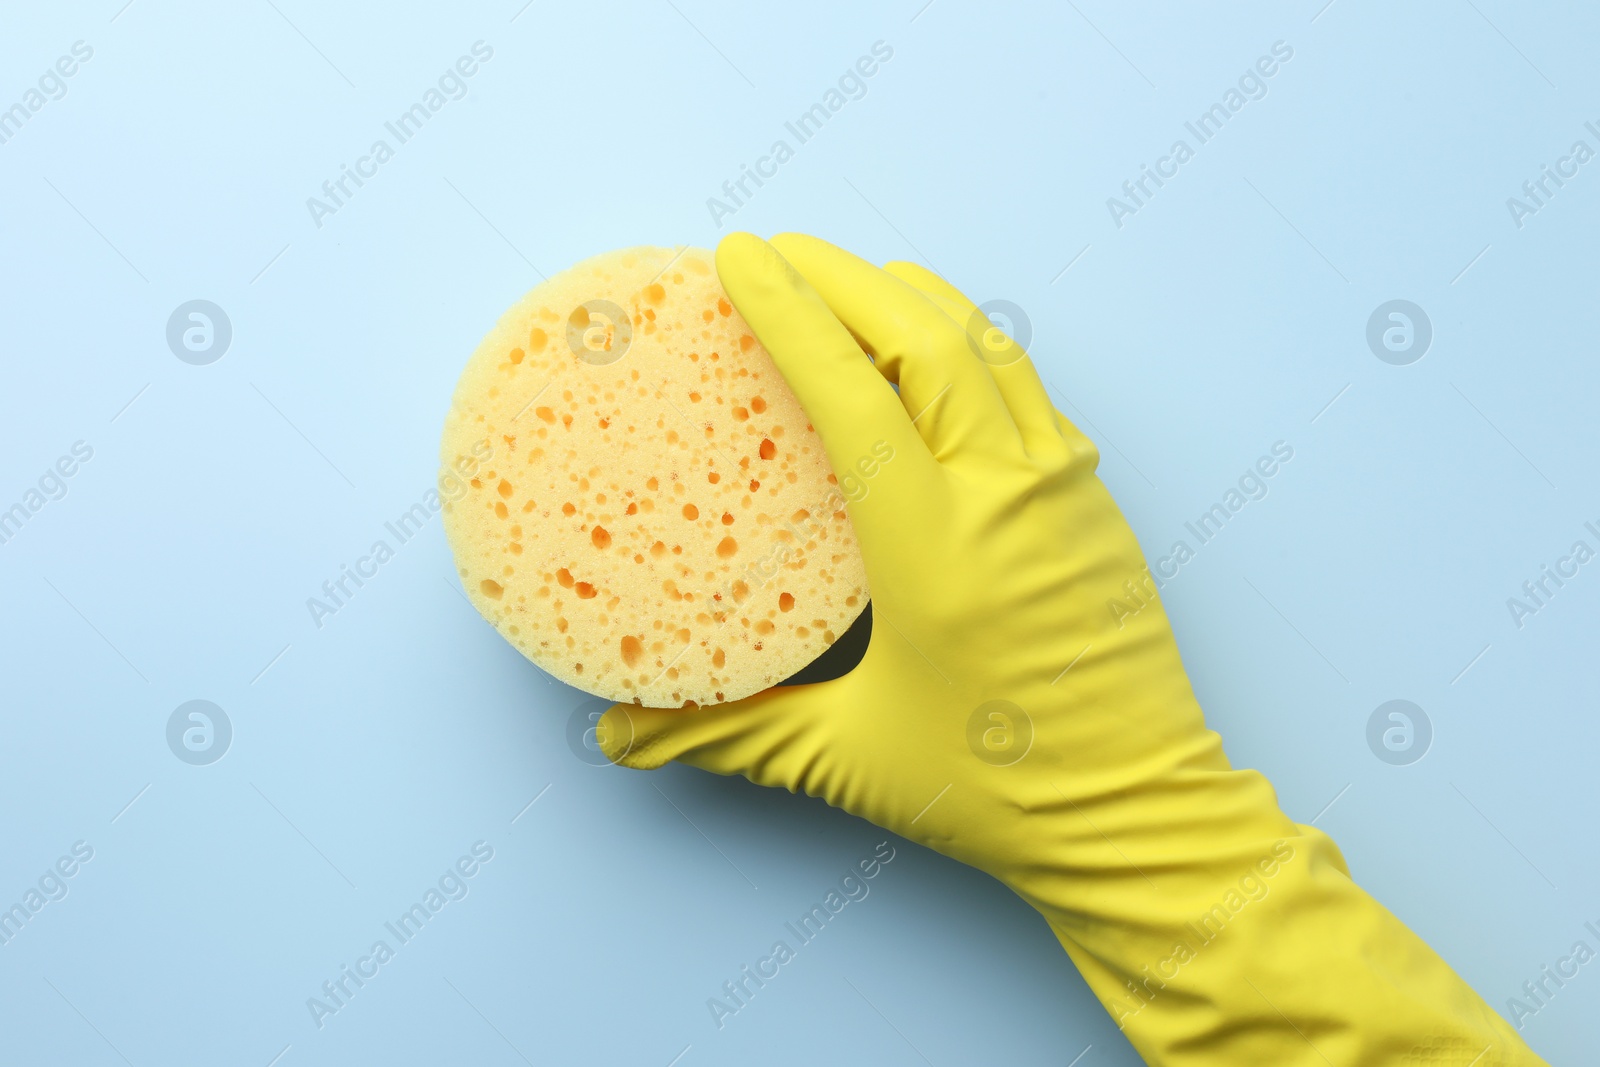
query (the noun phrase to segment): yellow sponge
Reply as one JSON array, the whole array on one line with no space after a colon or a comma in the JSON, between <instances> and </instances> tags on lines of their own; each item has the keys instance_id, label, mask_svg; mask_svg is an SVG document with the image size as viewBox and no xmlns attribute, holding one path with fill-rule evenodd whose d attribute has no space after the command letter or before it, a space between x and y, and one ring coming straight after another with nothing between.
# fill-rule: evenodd
<instances>
[{"instance_id":1,"label":"yellow sponge","mask_svg":"<svg viewBox=\"0 0 1600 1067\"><path fill-rule=\"evenodd\" d=\"M815 659L857 619L869 596L860 552L821 442L769 356L723 293L707 250L644 247L595 256L537 286L505 314L466 364L446 419L441 449L445 529L467 593L478 610L518 649L553 676L601 697L653 707L693 706L739 699L781 681Z\"/></svg>"}]
</instances>

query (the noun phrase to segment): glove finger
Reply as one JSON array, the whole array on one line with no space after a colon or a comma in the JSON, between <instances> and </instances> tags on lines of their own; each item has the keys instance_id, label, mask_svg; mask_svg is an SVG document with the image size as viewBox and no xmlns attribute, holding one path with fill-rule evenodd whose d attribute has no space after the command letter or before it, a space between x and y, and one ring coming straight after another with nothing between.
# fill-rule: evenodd
<instances>
[{"instance_id":1,"label":"glove finger","mask_svg":"<svg viewBox=\"0 0 1600 1067\"><path fill-rule=\"evenodd\" d=\"M870 360L811 285L771 245L748 233L734 233L723 239L716 252L717 271L725 291L769 353L818 433L843 490L851 520L870 569L899 543L905 510L906 494L895 490L893 483L916 488L931 479L937 468L890 384L874 369ZM886 489L857 492L856 470Z\"/></svg>"},{"instance_id":2,"label":"glove finger","mask_svg":"<svg viewBox=\"0 0 1600 1067\"><path fill-rule=\"evenodd\" d=\"M899 399L935 458L945 462L964 455L987 456L1018 451L1021 441L992 378L985 372L967 333L918 290L870 263L823 240L803 234L788 233L775 236L771 242L813 286L836 315L874 358L878 371L899 386Z\"/></svg>"},{"instance_id":3,"label":"glove finger","mask_svg":"<svg viewBox=\"0 0 1600 1067\"><path fill-rule=\"evenodd\" d=\"M815 764L822 736L817 727L823 711L844 701L839 694L846 677L812 685L776 687L738 701L692 709L663 709L616 704L600 718L595 735L600 748L613 763L635 769L654 769L674 760L725 775L741 774L758 784L797 788L806 768Z\"/></svg>"},{"instance_id":4,"label":"glove finger","mask_svg":"<svg viewBox=\"0 0 1600 1067\"><path fill-rule=\"evenodd\" d=\"M1057 421L1057 413L1031 359L1019 343L995 327L973 301L940 276L917 264L901 261L886 263L884 270L934 299L963 329L979 352L1023 438L1025 447L1030 455L1059 453L1064 445Z\"/></svg>"}]
</instances>

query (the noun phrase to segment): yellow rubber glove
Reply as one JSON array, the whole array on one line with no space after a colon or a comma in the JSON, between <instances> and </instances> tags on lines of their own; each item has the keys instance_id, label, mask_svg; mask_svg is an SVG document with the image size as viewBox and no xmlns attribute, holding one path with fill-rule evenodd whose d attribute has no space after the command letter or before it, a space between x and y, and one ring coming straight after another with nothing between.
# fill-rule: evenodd
<instances>
[{"instance_id":1,"label":"yellow rubber glove","mask_svg":"<svg viewBox=\"0 0 1600 1067\"><path fill-rule=\"evenodd\" d=\"M1097 476L1097 448L1054 409L1026 353L980 319L973 304L939 277L908 263L879 268L812 237L730 235L716 252L723 287L772 356L818 430L845 495L870 580L874 624L866 657L848 675L820 684L773 689L736 703L686 711L616 705L600 721L599 741L613 761L643 769L673 760L808 794L994 875L1042 913L1107 1010L1151 1065L1417 1064L1495 1067L1543 1062L1431 949L1352 881L1337 846L1322 832L1288 819L1260 773L1230 768L1217 734L1206 727L1135 538ZM1147 606L1117 622L1105 606L1132 582Z\"/></svg>"}]
</instances>

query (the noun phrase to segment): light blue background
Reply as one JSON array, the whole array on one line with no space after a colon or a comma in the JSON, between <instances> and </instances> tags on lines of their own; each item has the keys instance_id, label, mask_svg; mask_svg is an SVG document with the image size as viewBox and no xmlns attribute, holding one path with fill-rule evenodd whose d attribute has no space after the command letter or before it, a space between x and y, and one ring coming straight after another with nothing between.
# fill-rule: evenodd
<instances>
[{"instance_id":1,"label":"light blue background","mask_svg":"<svg viewBox=\"0 0 1600 1067\"><path fill-rule=\"evenodd\" d=\"M1594 412L1599 161L1517 228L1505 202L1600 120L1600 15L1583 5L1474 0L1167 6L1080 2L745 5L708 0L378 6L108 0L9 8L0 37L0 108L81 39L95 55L0 151L4 350L0 508L11 505L80 438L95 456L0 552L4 710L0 731L0 904L10 904L80 838L95 856L0 954L0 1060L83 1064L676 1063L1129 1064L1138 1062L1035 914L988 878L904 841L871 888L719 1032L704 1003L886 834L820 804L676 766L651 775L585 765L564 741L578 693L550 681L496 637L461 597L437 519L319 631L304 604L431 486L442 414L459 367L498 314L540 277L601 250L638 243L711 245L730 228L813 231L875 259L924 259L973 295L1024 307L1039 367L1103 450L1102 475L1155 556L1279 439L1295 458L1163 592L1196 687L1236 763L1265 771L1289 813L1333 833L1360 881L1430 942L1498 1009L1600 919L1594 704L1600 565L1590 565L1519 631L1505 601L1600 519ZM478 839L496 850L470 887L319 1031L305 1003ZM704 203L880 39L894 59L734 217L715 227ZM1294 59L1136 215L1114 226L1105 203L1279 39ZM339 213L314 226L305 203L480 38L494 57ZM1600 963L1526 1023L1525 1038L1553 1063L1579 1063L1598 1041ZM180 363L163 336L172 309L195 297L221 304L234 325L232 348L210 367ZM1367 750L1367 716L1394 697L1422 705L1436 734L1421 762L1392 768ZM1367 316L1393 297L1421 304L1436 334L1420 363L1388 366L1365 346ZM167 716L195 697L225 708L235 737L220 763L186 766L165 745Z\"/></svg>"}]
</instances>

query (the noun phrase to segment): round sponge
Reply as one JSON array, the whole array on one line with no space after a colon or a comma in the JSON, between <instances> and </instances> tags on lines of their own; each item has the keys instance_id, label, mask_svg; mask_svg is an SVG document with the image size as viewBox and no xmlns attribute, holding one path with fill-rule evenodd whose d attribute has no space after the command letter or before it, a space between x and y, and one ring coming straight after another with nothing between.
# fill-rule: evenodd
<instances>
[{"instance_id":1,"label":"round sponge","mask_svg":"<svg viewBox=\"0 0 1600 1067\"><path fill-rule=\"evenodd\" d=\"M860 551L820 440L775 365L720 288L709 251L644 247L595 256L535 287L504 315L470 358L457 384L441 445L443 522L466 591L474 606L519 650L554 677L599 696L652 707L689 707L738 699L780 682L819 656L862 613L869 595Z\"/></svg>"}]
</instances>

